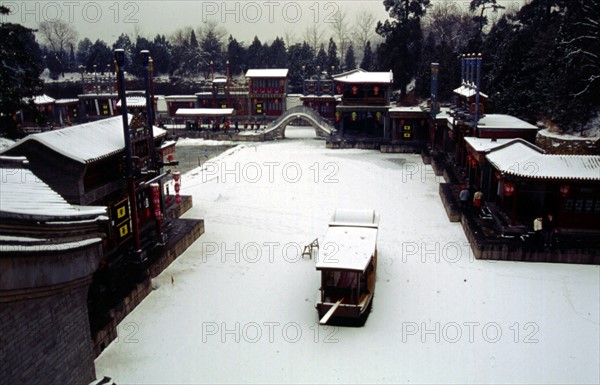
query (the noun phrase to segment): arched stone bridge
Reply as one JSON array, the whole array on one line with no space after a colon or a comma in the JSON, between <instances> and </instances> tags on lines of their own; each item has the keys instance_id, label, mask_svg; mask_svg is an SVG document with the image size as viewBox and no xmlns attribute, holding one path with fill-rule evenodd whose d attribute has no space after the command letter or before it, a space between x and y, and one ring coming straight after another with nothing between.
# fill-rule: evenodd
<instances>
[{"instance_id":1,"label":"arched stone bridge","mask_svg":"<svg viewBox=\"0 0 600 385\"><path fill-rule=\"evenodd\" d=\"M330 136L334 129L328 121L323 118L311 108L304 106L296 106L286 111L278 118L269 124L265 132L265 139L276 139L285 137L285 129L288 124L294 120L301 119L312 125L318 137L326 138Z\"/></svg>"}]
</instances>

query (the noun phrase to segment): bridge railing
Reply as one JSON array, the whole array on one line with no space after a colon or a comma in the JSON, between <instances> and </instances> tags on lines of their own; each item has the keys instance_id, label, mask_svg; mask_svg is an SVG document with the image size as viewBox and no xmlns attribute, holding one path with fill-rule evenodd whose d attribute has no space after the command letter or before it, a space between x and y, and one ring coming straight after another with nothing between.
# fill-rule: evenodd
<instances>
[{"instance_id":1,"label":"bridge railing","mask_svg":"<svg viewBox=\"0 0 600 385\"><path fill-rule=\"evenodd\" d=\"M314 120L315 120L320 127L331 132L335 129L332 124L329 120L324 118L316 112L311 108L304 106L296 106L286 111L279 117L269 124L268 129L279 127L280 124L288 119L291 115L304 114L309 116Z\"/></svg>"}]
</instances>

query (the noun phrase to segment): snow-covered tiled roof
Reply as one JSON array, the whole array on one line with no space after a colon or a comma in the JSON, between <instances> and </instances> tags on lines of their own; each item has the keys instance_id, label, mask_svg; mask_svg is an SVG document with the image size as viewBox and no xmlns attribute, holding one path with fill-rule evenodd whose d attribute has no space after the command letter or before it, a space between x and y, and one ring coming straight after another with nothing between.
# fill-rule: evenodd
<instances>
[{"instance_id":1,"label":"snow-covered tiled roof","mask_svg":"<svg viewBox=\"0 0 600 385\"><path fill-rule=\"evenodd\" d=\"M101 120L51 131L29 135L1 152L7 152L29 141L36 141L58 153L66 157L74 160L80 163L89 163L117 153L124 150L125 144L123 132L122 117L118 116ZM160 137L166 134L166 130L153 126L154 137ZM131 122L132 115L128 115Z\"/></svg>"},{"instance_id":2,"label":"snow-covered tiled roof","mask_svg":"<svg viewBox=\"0 0 600 385\"><path fill-rule=\"evenodd\" d=\"M492 149L486 157L489 163L504 174L536 179L581 180L589 180L600 181L600 156L546 154L540 149L524 141L517 141L515 140Z\"/></svg>"},{"instance_id":3,"label":"snow-covered tiled roof","mask_svg":"<svg viewBox=\"0 0 600 385\"><path fill-rule=\"evenodd\" d=\"M418 106L397 106L389 108L389 112L408 113L423 113L424 111Z\"/></svg>"},{"instance_id":4,"label":"snow-covered tiled roof","mask_svg":"<svg viewBox=\"0 0 600 385\"><path fill-rule=\"evenodd\" d=\"M78 220L106 215L106 207L90 206L74 206L69 203L45 183L34 175L32 171L27 168L27 161L22 157L10 157L0 156L0 160L4 163L7 161L14 162L14 166L3 164L0 168L1 175L0 182L0 217L12 217L21 218L33 216L38 217L47 217L51 219L74 219Z\"/></svg>"},{"instance_id":5,"label":"snow-covered tiled roof","mask_svg":"<svg viewBox=\"0 0 600 385\"><path fill-rule=\"evenodd\" d=\"M487 114L480 119L478 123L478 129L482 130L489 129L502 129L537 130L539 128L518 118L510 115L498 114Z\"/></svg>"},{"instance_id":6,"label":"snow-covered tiled roof","mask_svg":"<svg viewBox=\"0 0 600 385\"><path fill-rule=\"evenodd\" d=\"M196 101L197 99L196 95L168 95L170 96L165 96L165 100L170 101Z\"/></svg>"},{"instance_id":7,"label":"snow-covered tiled roof","mask_svg":"<svg viewBox=\"0 0 600 385\"><path fill-rule=\"evenodd\" d=\"M485 152L509 142L516 140L511 138L504 138L493 140L489 138L465 137L466 143L477 152Z\"/></svg>"},{"instance_id":8,"label":"snow-covered tiled roof","mask_svg":"<svg viewBox=\"0 0 600 385\"><path fill-rule=\"evenodd\" d=\"M436 116L436 119L444 119L448 120L452 119L452 117L449 113L451 112L451 109L447 107L442 107Z\"/></svg>"},{"instance_id":9,"label":"snow-covered tiled roof","mask_svg":"<svg viewBox=\"0 0 600 385\"><path fill-rule=\"evenodd\" d=\"M127 107L136 108L145 108L146 106L146 99L144 96L136 95L132 95L130 96L126 96L126 101ZM121 106L121 102L120 98L117 102L116 106L120 108Z\"/></svg>"},{"instance_id":10,"label":"snow-covered tiled roof","mask_svg":"<svg viewBox=\"0 0 600 385\"><path fill-rule=\"evenodd\" d=\"M249 69L245 76L248 78L261 77L282 78L287 77L289 70L287 69Z\"/></svg>"},{"instance_id":11,"label":"snow-covered tiled roof","mask_svg":"<svg viewBox=\"0 0 600 385\"><path fill-rule=\"evenodd\" d=\"M68 99L57 99L55 103L56 104L58 105L69 104L79 103L79 99L70 98Z\"/></svg>"},{"instance_id":12,"label":"snow-covered tiled roof","mask_svg":"<svg viewBox=\"0 0 600 385\"><path fill-rule=\"evenodd\" d=\"M45 104L50 104L55 102L55 99L45 94L36 96L33 98L34 104L38 105Z\"/></svg>"},{"instance_id":13,"label":"snow-covered tiled roof","mask_svg":"<svg viewBox=\"0 0 600 385\"><path fill-rule=\"evenodd\" d=\"M462 96L467 97L471 97L475 95L475 88L464 85L462 85L462 86L458 88L453 90L453 92ZM484 93L480 92L480 96L488 99L488 95Z\"/></svg>"},{"instance_id":14,"label":"snow-covered tiled roof","mask_svg":"<svg viewBox=\"0 0 600 385\"><path fill-rule=\"evenodd\" d=\"M175 114L177 116L227 116L231 115L235 112L233 108L178 108Z\"/></svg>"},{"instance_id":15,"label":"snow-covered tiled roof","mask_svg":"<svg viewBox=\"0 0 600 385\"><path fill-rule=\"evenodd\" d=\"M358 70L351 71L333 76L334 81L343 83L358 84L371 84L375 83L380 84L389 84L393 82L393 74L391 70L388 72L368 72L361 69L356 69Z\"/></svg>"}]
</instances>

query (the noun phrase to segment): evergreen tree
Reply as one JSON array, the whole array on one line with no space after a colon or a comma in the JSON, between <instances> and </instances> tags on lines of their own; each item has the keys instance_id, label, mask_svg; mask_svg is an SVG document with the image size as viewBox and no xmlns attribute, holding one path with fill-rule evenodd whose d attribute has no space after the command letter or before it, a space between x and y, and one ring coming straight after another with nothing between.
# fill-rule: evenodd
<instances>
[{"instance_id":1,"label":"evergreen tree","mask_svg":"<svg viewBox=\"0 0 600 385\"><path fill-rule=\"evenodd\" d=\"M171 65L171 61L172 57L171 51L172 47L164 35L157 34L152 43L150 52L153 59L154 69L154 74L167 74Z\"/></svg>"},{"instance_id":2,"label":"evergreen tree","mask_svg":"<svg viewBox=\"0 0 600 385\"><path fill-rule=\"evenodd\" d=\"M268 55L269 59L269 63L268 63L271 68L287 68L287 56L285 44L283 40L277 37L273 42L269 48L269 52Z\"/></svg>"},{"instance_id":3,"label":"evergreen tree","mask_svg":"<svg viewBox=\"0 0 600 385\"><path fill-rule=\"evenodd\" d=\"M230 64L230 70L232 75L238 75L245 72L246 68L246 57L247 53L244 47L230 34L228 41L227 52L227 59Z\"/></svg>"},{"instance_id":4,"label":"evergreen tree","mask_svg":"<svg viewBox=\"0 0 600 385\"><path fill-rule=\"evenodd\" d=\"M77 64L85 66L86 63L90 54L91 49L93 45L92 41L88 38L86 37L78 43L77 48L76 58L77 60Z\"/></svg>"},{"instance_id":5,"label":"evergreen tree","mask_svg":"<svg viewBox=\"0 0 600 385\"><path fill-rule=\"evenodd\" d=\"M324 48L324 44L321 44L315 60L315 65L320 67L321 68L326 68L327 66L328 60L328 56Z\"/></svg>"},{"instance_id":6,"label":"evergreen tree","mask_svg":"<svg viewBox=\"0 0 600 385\"><path fill-rule=\"evenodd\" d=\"M122 33L115 42L112 47L114 51L114 49L123 49L125 56L125 68L129 69L131 66L134 59L133 54L134 56L134 46L131 41L128 35L124 33Z\"/></svg>"},{"instance_id":7,"label":"evergreen tree","mask_svg":"<svg viewBox=\"0 0 600 385\"><path fill-rule=\"evenodd\" d=\"M384 0L385 11L389 13L391 20L387 20L383 23L378 22L376 32L386 39L378 48L378 57L380 65L387 70L392 68L394 75L394 83L400 88L401 98L406 97L408 84L413 80L418 66L422 40L421 19L425 14L430 2L429 0Z\"/></svg>"},{"instance_id":8,"label":"evergreen tree","mask_svg":"<svg viewBox=\"0 0 600 385\"><path fill-rule=\"evenodd\" d=\"M94 71L94 65L96 65L96 71L104 71L108 65L113 65L114 59L114 54L110 47L103 41L99 39L97 39L90 49L90 53L85 64L85 67L88 72Z\"/></svg>"},{"instance_id":9,"label":"evergreen tree","mask_svg":"<svg viewBox=\"0 0 600 385\"><path fill-rule=\"evenodd\" d=\"M256 35L253 41L248 49L248 54L247 61L248 69L257 68L261 68L260 64L262 61L261 54L262 56L262 44Z\"/></svg>"},{"instance_id":10,"label":"evergreen tree","mask_svg":"<svg viewBox=\"0 0 600 385\"><path fill-rule=\"evenodd\" d=\"M39 77L42 71L42 59L39 45L36 41L33 31L18 24L0 22L0 29L0 56L2 60L0 67L0 135L5 135L14 138L18 135L17 122L13 117L19 110L30 109L34 114L37 110L32 103L27 101L40 94L42 89L42 83ZM0 5L0 14L5 15L9 13L9 9Z\"/></svg>"},{"instance_id":11,"label":"evergreen tree","mask_svg":"<svg viewBox=\"0 0 600 385\"><path fill-rule=\"evenodd\" d=\"M350 44L347 51L346 52L344 63L344 70L348 71L356 68L356 60L354 52L353 44Z\"/></svg>"},{"instance_id":12,"label":"evergreen tree","mask_svg":"<svg viewBox=\"0 0 600 385\"><path fill-rule=\"evenodd\" d=\"M334 42L333 38L330 38L328 46L327 65L327 70L330 70L333 66L334 70L334 71L338 71L340 68L340 61L338 56L337 47L336 43Z\"/></svg>"},{"instance_id":13,"label":"evergreen tree","mask_svg":"<svg viewBox=\"0 0 600 385\"><path fill-rule=\"evenodd\" d=\"M367 71L373 71L375 67L373 61L373 54L370 41L367 41L366 46L365 44L363 58L359 67Z\"/></svg>"},{"instance_id":14,"label":"evergreen tree","mask_svg":"<svg viewBox=\"0 0 600 385\"><path fill-rule=\"evenodd\" d=\"M199 48L199 43L196 36L195 32L192 28L190 35L190 46L192 49L196 49Z\"/></svg>"},{"instance_id":15,"label":"evergreen tree","mask_svg":"<svg viewBox=\"0 0 600 385\"><path fill-rule=\"evenodd\" d=\"M290 93L302 93L302 77L314 73L316 67L314 51L308 43L304 42L305 43L292 45L288 50L288 69L289 67L288 81L290 88Z\"/></svg>"},{"instance_id":16,"label":"evergreen tree","mask_svg":"<svg viewBox=\"0 0 600 385\"><path fill-rule=\"evenodd\" d=\"M209 30L205 35L202 41L200 48L201 53L205 58L204 62L206 63L203 67L204 72L206 77L208 77L210 73L210 62L214 63L213 64L214 70L216 72L224 73L225 69L225 60L223 60L222 49L222 44L213 31ZM190 40L190 46L193 48L192 42Z\"/></svg>"}]
</instances>

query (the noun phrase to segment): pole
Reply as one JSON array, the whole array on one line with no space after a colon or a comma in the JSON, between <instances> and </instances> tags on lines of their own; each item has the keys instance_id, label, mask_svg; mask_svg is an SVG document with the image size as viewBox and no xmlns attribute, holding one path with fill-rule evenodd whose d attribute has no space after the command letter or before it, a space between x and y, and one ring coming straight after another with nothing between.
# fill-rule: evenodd
<instances>
[{"instance_id":1,"label":"pole","mask_svg":"<svg viewBox=\"0 0 600 385\"><path fill-rule=\"evenodd\" d=\"M148 50L141 51L141 52L144 71L146 106L146 115L147 119L150 148L153 169L156 168L157 163L156 152L153 129L154 122L153 109L153 102L154 98L152 97L151 86L152 70L150 54Z\"/></svg>"},{"instance_id":2,"label":"pole","mask_svg":"<svg viewBox=\"0 0 600 385\"><path fill-rule=\"evenodd\" d=\"M140 239L135 186L134 182L132 162L131 143L129 128L125 89L124 78L124 64L125 58L123 49L115 49L114 53L115 57L115 64L117 75L118 90L121 103L121 111L125 144L125 153L126 175L132 218L132 228L134 240L134 245L137 252L141 251L141 243Z\"/></svg>"},{"instance_id":3,"label":"pole","mask_svg":"<svg viewBox=\"0 0 600 385\"><path fill-rule=\"evenodd\" d=\"M431 63L431 88L432 102L433 104L431 110L431 114L434 120L438 112L437 109L437 97L438 79L439 67L439 63Z\"/></svg>"},{"instance_id":4,"label":"pole","mask_svg":"<svg viewBox=\"0 0 600 385\"><path fill-rule=\"evenodd\" d=\"M475 131L477 128L479 117L480 92L481 71L482 61L482 56L480 52L476 58L476 71L475 94L475 110L473 127Z\"/></svg>"}]
</instances>

